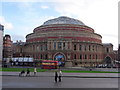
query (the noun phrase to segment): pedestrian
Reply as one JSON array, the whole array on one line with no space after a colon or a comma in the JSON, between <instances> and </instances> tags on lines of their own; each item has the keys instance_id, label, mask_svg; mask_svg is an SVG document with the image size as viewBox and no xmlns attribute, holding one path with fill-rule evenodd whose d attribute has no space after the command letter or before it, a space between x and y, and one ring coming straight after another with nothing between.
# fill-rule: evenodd
<instances>
[{"instance_id":1,"label":"pedestrian","mask_svg":"<svg viewBox=\"0 0 120 90\"><path fill-rule=\"evenodd\" d=\"M19 74L19 76L24 76L25 72L23 69Z\"/></svg>"},{"instance_id":2,"label":"pedestrian","mask_svg":"<svg viewBox=\"0 0 120 90\"><path fill-rule=\"evenodd\" d=\"M60 69L58 73L59 82L61 82L62 72Z\"/></svg>"},{"instance_id":3,"label":"pedestrian","mask_svg":"<svg viewBox=\"0 0 120 90\"><path fill-rule=\"evenodd\" d=\"M90 68L90 71L92 71L92 68Z\"/></svg>"},{"instance_id":4,"label":"pedestrian","mask_svg":"<svg viewBox=\"0 0 120 90\"><path fill-rule=\"evenodd\" d=\"M56 70L55 73L55 82L57 82L58 74Z\"/></svg>"},{"instance_id":5,"label":"pedestrian","mask_svg":"<svg viewBox=\"0 0 120 90\"><path fill-rule=\"evenodd\" d=\"M30 76L30 71L28 67L26 74L26 76Z\"/></svg>"},{"instance_id":6,"label":"pedestrian","mask_svg":"<svg viewBox=\"0 0 120 90\"><path fill-rule=\"evenodd\" d=\"M35 67L34 70L34 75L36 75L37 71Z\"/></svg>"}]
</instances>

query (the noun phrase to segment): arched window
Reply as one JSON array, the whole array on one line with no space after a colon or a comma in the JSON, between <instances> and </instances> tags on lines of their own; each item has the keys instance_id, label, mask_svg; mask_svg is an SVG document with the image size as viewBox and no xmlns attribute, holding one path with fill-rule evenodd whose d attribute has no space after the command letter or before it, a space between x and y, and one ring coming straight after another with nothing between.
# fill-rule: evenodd
<instances>
[{"instance_id":1,"label":"arched window","mask_svg":"<svg viewBox=\"0 0 120 90\"><path fill-rule=\"evenodd\" d=\"M106 57L105 58L105 63L107 64L111 64L112 63L112 59L108 56Z\"/></svg>"}]
</instances>

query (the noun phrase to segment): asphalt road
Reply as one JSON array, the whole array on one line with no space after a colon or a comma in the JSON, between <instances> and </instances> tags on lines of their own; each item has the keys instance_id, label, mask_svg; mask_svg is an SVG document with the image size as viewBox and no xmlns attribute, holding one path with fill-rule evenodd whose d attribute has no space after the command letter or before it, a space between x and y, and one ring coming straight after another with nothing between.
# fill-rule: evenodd
<instances>
[{"instance_id":1,"label":"asphalt road","mask_svg":"<svg viewBox=\"0 0 120 90\"><path fill-rule=\"evenodd\" d=\"M118 88L118 78L82 78L68 77L64 77L62 78L62 82L55 83L54 81L54 77L45 76L33 77L26 77L10 76L3 76L2 79L2 88Z\"/></svg>"}]
</instances>

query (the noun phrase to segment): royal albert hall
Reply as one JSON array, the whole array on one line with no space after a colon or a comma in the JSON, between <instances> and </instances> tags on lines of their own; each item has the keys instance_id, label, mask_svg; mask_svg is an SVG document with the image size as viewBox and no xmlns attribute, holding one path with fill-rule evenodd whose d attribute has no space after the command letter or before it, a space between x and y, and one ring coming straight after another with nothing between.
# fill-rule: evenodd
<instances>
[{"instance_id":1,"label":"royal albert hall","mask_svg":"<svg viewBox=\"0 0 120 90\"><path fill-rule=\"evenodd\" d=\"M91 27L87 26L82 22L76 19L71 18L64 16L62 16L57 18L51 19L43 23L43 25L36 27L33 31L33 33L28 34L26 37L26 46L25 51L28 56L32 57L37 60L56 60L61 61L62 64L66 66L87 66L99 64L102 62L103 58L103 51L102 36L96 33L95 32Z\"/></svg>"}]
</instances>

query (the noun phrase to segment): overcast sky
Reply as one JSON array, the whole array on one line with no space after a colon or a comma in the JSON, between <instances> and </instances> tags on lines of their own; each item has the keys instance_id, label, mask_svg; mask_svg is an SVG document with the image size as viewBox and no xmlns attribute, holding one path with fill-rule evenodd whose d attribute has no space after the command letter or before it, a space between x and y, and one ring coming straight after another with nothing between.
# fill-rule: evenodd
<instances>
[{"instance_id":1,"label":"overcast sky","mask_svg":"<svg viewBox=\"0 0 120 90\"><path fill-rule=\"evenodd\" d=\"M118 1L120 0L3 0L0 4L0 12L1 10L0 17L0 24L5 25L3 26L5 27L4 34L10 34L12 38L13 41L20 40L24 41L26 40L25 36L30 33L32 33L34 28L41 25L46 21L50 19L56 18L60 16L66 16L77 19L81 21L86 25L94 29L95 31L95 33L102 35L102 42L105 43L112 43L114 46L115 51L118 47Z\"/></svg>"}]
</instances>

